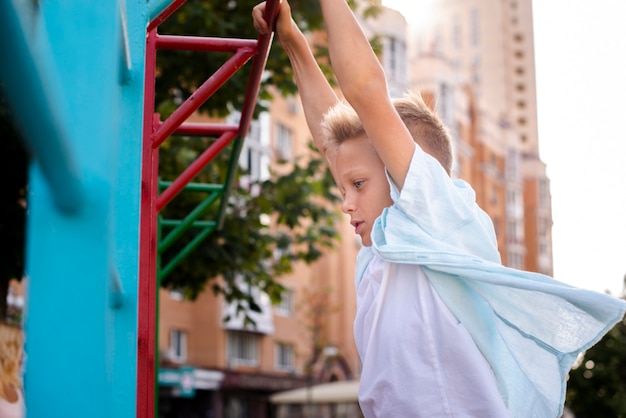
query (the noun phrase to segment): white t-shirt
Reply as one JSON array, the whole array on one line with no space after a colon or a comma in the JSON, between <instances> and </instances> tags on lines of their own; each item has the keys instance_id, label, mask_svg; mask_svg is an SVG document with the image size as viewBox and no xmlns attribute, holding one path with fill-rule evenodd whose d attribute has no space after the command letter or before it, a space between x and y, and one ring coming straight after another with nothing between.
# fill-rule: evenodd
<instances>
[{"instance_id":1,"label":"white t-shirt","mask_svg":"<svg viewBox=\"0 0 626 418\"><path fill-rule=\"evenodd\" d=\"M393 206L383 210L372 231L372 246L362 248L357 259L357 312L355 336L363 365L360 399L366 417L493 417L540 418L561 416L566 392L566 377L578 354L592 346L626 314L626 302L612 296L573 287L544 275L507 268L501 265L493 225L486 213L475 203L475 194L468 184L460 180L451 181L439 163L417 147L401 191L389 179ZM498 400L495 379L503 401ZM509 412L503 411L504 402Z\"/></svg>"},{"instance_id":2,"label":"white t-shirt","mask_svg":"<svg viewBox=\"0 0 626 418\"><path fill-rule=\"evenodd\" d=\"M498 391L493 372L466 330L441 300L418 265L390 263L375 255L366 269L357 291L357 311L354 330L356 344L363 364L359 392L359 401L365 417L422 417L426 418L453 417L501 418L510 416Z\"/></svg>"},{"instance_id":3,"label":"white t-shirt","mask_svg":"<svg viewBox=\"0 0 626 418\"><path fill-rule=\"evenodd\" d=\"M17 390L18 399L14 402L10 402L1 397L0 398L0 418L24 418L25 414L25 408L23 396L21 390Z\"/></svg>"}]
</instances>

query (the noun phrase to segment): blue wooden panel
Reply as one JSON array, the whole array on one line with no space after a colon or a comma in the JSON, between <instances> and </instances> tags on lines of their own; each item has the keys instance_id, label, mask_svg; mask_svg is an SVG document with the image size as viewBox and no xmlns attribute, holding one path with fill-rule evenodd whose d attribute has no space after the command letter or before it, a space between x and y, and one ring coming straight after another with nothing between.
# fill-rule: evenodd
<instances>
[{"instance_id":1,"label":"blue wooden panel","mask_svg":"<svg viewBox=\"0 0 626 418\"><path fill-rule=\"evenodd\" d=\"M136 413L137 307L139 216L145 41L147 2L65 0L38 2L35 9L25 9L36 3L17 0L2 1L1 62L11 70L0 72L0 81L9 86L7 95L35 158L30 169L27 230L27 280L25 393L28 417L132 417Z\"/></svg>"}]
</instances>

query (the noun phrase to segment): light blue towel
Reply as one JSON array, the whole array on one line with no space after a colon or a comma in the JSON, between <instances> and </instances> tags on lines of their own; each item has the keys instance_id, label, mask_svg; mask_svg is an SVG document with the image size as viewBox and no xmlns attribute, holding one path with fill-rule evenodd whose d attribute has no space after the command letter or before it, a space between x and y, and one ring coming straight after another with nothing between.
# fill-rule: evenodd
<instances>
[{"instance_id":1,"label":"light blue towel","mask_svg":"<svg viewBox=\"0 0 626 418\"><path fill-rule=\"evenodd\" d=\"M532 418L561 417L563 409L567 375L578 355L593 345L625 315L626 302L609 295L573 287L544 275L511 269L501 265L491 222L488 217L476 204L474 191L463 181L452 181L437 162L417 147L401 193L390 180L394 205L386 209L378 219L372 234L373 247L362 249L357 261L357 284L374 251L388 262L419 264L443 300L468 330L479 348L494 370L501 394L513 418Z\"/></svg>"}]
</instances>

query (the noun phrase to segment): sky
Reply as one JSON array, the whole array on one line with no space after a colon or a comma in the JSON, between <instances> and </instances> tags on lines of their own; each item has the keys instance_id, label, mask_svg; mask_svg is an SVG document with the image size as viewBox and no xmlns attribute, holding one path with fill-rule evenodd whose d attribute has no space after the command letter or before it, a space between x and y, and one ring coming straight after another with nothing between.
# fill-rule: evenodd
<instances>
[{"instance_id":1,"label":"sky","mask_svg":"<svg viewBox=\"0 0 626 418\"><path fill-rule=\"evenodd\" d=\"M540 156L546 164L552 195L554 278L579 287L620 295L626 266L626 27L623 23L626 12L626 0L533 0L533 6ZM419 15L419 11L407 12L433 0L384 0L383 4L403 12L405 16Z\"/></svg>"}]
</instances>

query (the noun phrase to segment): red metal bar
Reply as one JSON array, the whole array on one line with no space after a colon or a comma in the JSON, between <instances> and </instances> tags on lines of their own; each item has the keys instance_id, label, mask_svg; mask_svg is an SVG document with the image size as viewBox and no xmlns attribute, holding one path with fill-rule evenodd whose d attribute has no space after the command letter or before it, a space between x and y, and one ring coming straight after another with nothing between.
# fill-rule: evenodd
<instances>
[{"instance_id":1,"label":"red metal bar","mask_svg":"<svg viewBox=\"0 0 626 418\"><path fill-rule=\"evenodd\" d=\"M203 123L182 123L174 132L174 134L183 135L208 136L221 134L228 131L238 132L239 128L239 125L231 124Z\"/></svg>"},{"instance_id":2,"label":"red metal bar","mask_svg":"<svg viewBox=\"0 0 626 418\"><path fill-rule=\"evenodd\" d=\"M274 32L271 30L268 34L260 35L258 41L257 54L254 59L241 112L239 136L243 137L247 135L251 119L258 95L260 86L260 82L265 66L270 49L270 45L272 41ZM278 15L281 0L271 1L271 0L266 3L264 15L265 20L272 22L272 28L273 28L276 16Z\"/></svg>"},{"instance_id":3,"label":"red metal bar","mask_svg":"<svg viewBox=\"0 0 626 418\"><path fill-rule=\"evenodd\" d=\"M240 68L253 56L256 51L246 48L238 51L193 93L159 128L152 136L152 144L153 148L159 147L165 140L169 136L195 111L212 95Z\"/></svg>"},{"instance_id":4,"label":"red metal bar","mask_svg":"<svg viewBox=\"0 0 626 418\"><path fill-rule=\"evenodd\" d=\"M226 38L204 37L169 35L157 35L157 49L162 50L185 50L196 51L219 52L235 52L240 49L244 48L257 49L257 40L253 39L238 39Z\"/></svg>"},{"instance_id":5,"label":"red metal bar","mask_svg":"<svg viewBox=\"0 0 626 418\"><path fill-rule=\"evenodd\" d=\"M170 202L172 198L176 196L207 164L237 136L237 133L233 131L226 132L219 138L208 148L165 190L157 197L156 208L157 212Z\"/></svg>"},{"instance_id":6,"label":"red metal bar","mask_svg":"<svg viewBox=\"0 0 626 418\"><path fill-rule=\"evenodd\" d=\"M156 321L156 247L157 243L156 230L157 219L156 202L154 198L158 193L158 149L154 149L149 141L153 128L154 91L156 64L156 49L155 45L156 28L148 33L146 44L145 75L144 118L142 152L141 203L140 222L139 265L137 335L137 397L136 414L137 418L154 418L155 413L154 402L155 367Z\"/></svg>"}]
</instances>

